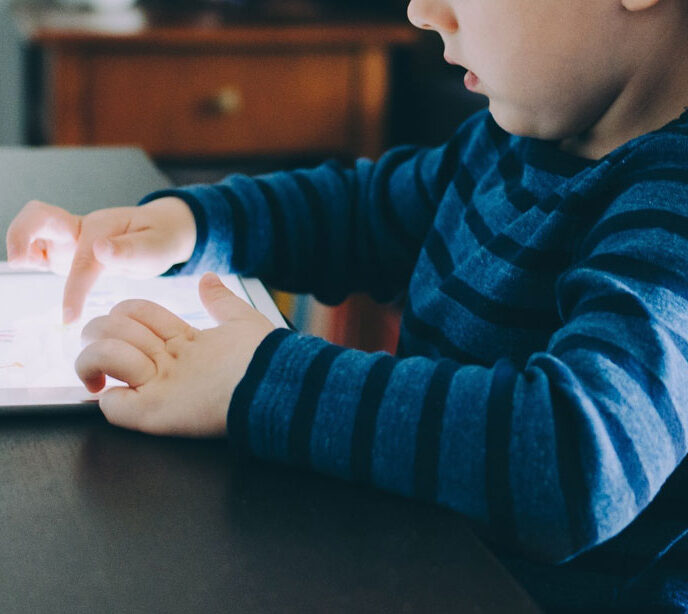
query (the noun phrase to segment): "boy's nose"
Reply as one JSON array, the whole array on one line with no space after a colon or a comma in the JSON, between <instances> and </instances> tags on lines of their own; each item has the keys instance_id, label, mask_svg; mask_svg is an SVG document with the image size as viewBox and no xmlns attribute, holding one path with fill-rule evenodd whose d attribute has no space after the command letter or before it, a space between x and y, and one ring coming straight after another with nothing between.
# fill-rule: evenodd
<instances>
[{"instance_id":1,"label":"boy's nose","mask_svg":"<svg viewBox=\"0 0 688 614\"><path fill-rule=\"evenodd\" d=\"M415 26L421 29L434 30L438 32L449 33L455 32L458 28L458 22L456 17L449 2L445 0L410 0L407 10L407 15L410 22Z\"/></svg>"}]
</instances>

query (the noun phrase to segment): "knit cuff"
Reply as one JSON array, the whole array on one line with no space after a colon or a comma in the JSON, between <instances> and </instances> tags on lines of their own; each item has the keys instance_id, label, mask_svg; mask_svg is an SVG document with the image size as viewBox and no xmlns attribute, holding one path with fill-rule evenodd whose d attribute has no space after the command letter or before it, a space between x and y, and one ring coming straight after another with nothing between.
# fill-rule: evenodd
<instances>
[{"instance_id":1,"label":"knit cuff","mask_svg":"<svg viewBox=\"0 0 688 614\"><path fill-rule=\"evenodd\" d=\"M258 387L263 379L278 348L287 337L297 333L283 328L278 328L267 335L257 348L244 376L236 387L229 405L227 419L227 431L230 447L236 454L243 455L248 454L250 450L249 439L249 418L250 408Z\"/></svg>"}]
</instances>

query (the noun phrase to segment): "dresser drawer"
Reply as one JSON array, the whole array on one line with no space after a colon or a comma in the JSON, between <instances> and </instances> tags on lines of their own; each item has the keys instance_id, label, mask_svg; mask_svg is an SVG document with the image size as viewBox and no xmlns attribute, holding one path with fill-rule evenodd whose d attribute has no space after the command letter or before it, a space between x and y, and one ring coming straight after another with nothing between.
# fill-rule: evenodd
<instances>
[{"instance_id":1,"label":"dresser drawer","mask_svg":"<svg viewBox=\"0 0 688 614\"><path fill-rule=\"evenodd\" d=\"M135 144L158 156L284 153L346 150L350 145L355 103L355 65L350 54L320 51L316 53L282 51L278 54L204 53L133 53L95 54L89 58L89 73L82 102L89 140L94 144Z\"/></svg>"}]
</instances>

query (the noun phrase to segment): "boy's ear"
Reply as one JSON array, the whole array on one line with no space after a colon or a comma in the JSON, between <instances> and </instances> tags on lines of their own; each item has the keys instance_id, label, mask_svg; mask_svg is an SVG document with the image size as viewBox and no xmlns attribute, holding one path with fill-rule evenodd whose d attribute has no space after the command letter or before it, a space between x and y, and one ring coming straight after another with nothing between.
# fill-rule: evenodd
<instances>
[{"instance_id":1,"label":"boy's ear","mask_svg":"<svg viewBox=\"0 0 688 614\"><path fill-rule=\"evenodd\" d=\"M626 10L634 12L648 9L658 4L662 0L622 0L622 4Z\"/></svg>"}]
</instances>

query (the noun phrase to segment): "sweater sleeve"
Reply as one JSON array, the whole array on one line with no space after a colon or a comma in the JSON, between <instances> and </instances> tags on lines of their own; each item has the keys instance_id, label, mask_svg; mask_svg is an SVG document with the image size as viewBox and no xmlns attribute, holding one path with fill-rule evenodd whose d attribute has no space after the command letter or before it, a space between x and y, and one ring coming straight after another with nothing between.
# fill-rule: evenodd
<instances>
[{"instance_id":1,"label":"sweater sleeve","mask_svg":"<svg viewBox=\"0 0 688 614\"><path fill-rule=\"evenodd\" d=\"M281 330L271 333L258 349L231 402L228 415L228 435L232 446L263 458L302 465L341 478L370 483L385 490L442 504L469 517L499 544L548 562L562 562L617 534L647 506L686 453L688 414L688 182L685 168L656 169L627 183L585 238L575 265L560 276L555 290L562 323L545 348L519 366L504 357L491 366L465 365L448 359L402 358L341 348L312 337Z\"/></svg>"},{"instance_id":2,"label":"sweater sleeve","mask_svg":"<svg viewBox=\"0 0 688 614\"><path fill-rule=\"evenodd\" d=\"M434 149L405 146L390 150L376 162L360 158L351 169L331 160L313 169L274 173L255 177L233 174L214 185L197 185L156 192L147 196L141 204L163 196L176 196L186 201L192 209L197 225L196 248L189 262L173 272L191 273L201 270L212 270L259 277L275 288L293 292L311 293L325 303L339 303L351 292L366 292L382 302L394 299L405 289L422 243L436 211L436 206L453 175L461 140L471 131L467 126L445 145Z\"/></svg>"}]
</instances>

